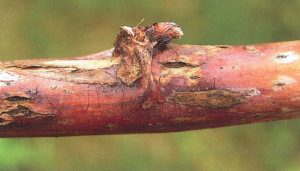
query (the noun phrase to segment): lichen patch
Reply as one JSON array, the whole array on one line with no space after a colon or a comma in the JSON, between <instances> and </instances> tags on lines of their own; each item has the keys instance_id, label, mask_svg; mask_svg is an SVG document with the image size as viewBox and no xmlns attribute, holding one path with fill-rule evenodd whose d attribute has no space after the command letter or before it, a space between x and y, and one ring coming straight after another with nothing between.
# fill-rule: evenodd
<instances>
[{"instance_id":1,"label":"lichen patch","mask_svg":"<svg viewBox=\"0 0 300 171\"><path fill-rule=\"evenodd\" d=\"M110 57L112 58L107 58L96 60L89 59L85 60L82 59L78 60L28 60L24 60L9 62L4 63L3 66L6 68L13 68L30 69L34 69L55 68L62 68L67 69L67 68L71 69L82 70L91 70L107 68L111 67L120 63L120 58L116 57Z\"/></svg>"},{"instance_id":2,"label":"lichen patch","mask_svg":"<svg viewBox=\"0 0 300 171\"><path fill-rule=\"evenodd\" d=\"M238 93L240 93L248 97L257 96L261 95L261 91L256 88L228 88L227 90Z\"/></svg>"},{"instance_id":3,"label":"lichen patch","mask_svg":"<svg viewBox=\"0 0 300 171\"><path fill-rule=\"evenodd\" d=\"M158 79L160 84L165 85L167 85L172 79L177 78L184 78L185 80L185 84L189 87L198 85L201 77L202 77L201 72L201 68L199 67L194 67L184 66L182 67L168 68L166 67L162 68L160 75L160 76Z\"/></svg>"},{"instance_id":4,"label":"lichen patch","mask_svg":"<svg viewBox=\"0 0 300 171\"><path fill-rule=\"evenodd\" d=\"M20 79L20 77L18 75L4 71L1 71L0 69L0 87L2 86L6 86L14 84L14 83Z\"/></svg>"},{"instance_id":5,"label":"lichen patch","mask_svg":"<svg viewBox=\"0 0 300 171\"><path fill-rule=\"evenodd\" d=\"M26 125L29 121L31 126L34 126L34 124L38 124L49 123L53 118L54 117L52 113L47 109L41 108L38 106L34 106L34 104L31 104L30 101L32 99L21 97L13 96L15 97L9 97L1 100L0 107L0 126L7 126L11 124L22 126L20 125Z\"/></svg>"},{"instance_id":6,"label":"lichen patch","mask_svg":"<svg viewBox=\"0 0 300 171\"><path fill-rule=\"evenodd\" d=\"M191 106L198 106L200 107L213 109L218 108L228 108L241 104L245 101L245 97L239 93L237 93L225 90L207 90L209 91L205 91L185 92L175 92L171 99L173 99L177 104Z\"/></svg>"},{"instance_id":7,"label":"lichen patch","mask_svg":"<svg viewBox=\"0 0 300 171\"><path fill-rule=\"evenodd\" d=\"M42 62L41 65L45 67L49 67L66 68L73 68L85 70L90 70L106 68L111 67L120 63L120 58L114 57L112 58L107 58L99 60L55 60Z\"/></svg>"},{"instance_id":8,"label":"lichen patch","mask_svg":"<svg viewBox=\"0 0 300 171\"><path fill-rule=\"evenodd\" d=\"M68 74L65 78L67 82L68 81L80 84L96 84L113 86L117 84L117 83L116 79L115 79L106 73L100 70L95 70L91 71L84 71L72 73Z\"/></svg>"},{"instance_id":9,"label":"lichen patch","mask_svg":"<svg viewBox=\"0 0 300 171\"><path fill-rule=\"evenodd\" d=\"M117 80L104 71L102 70L70 70L70 68L52 68L46 69L48 68L42 68L44 69L32 70L23 70L22 73L29 73L33 76L37 77L50 79L59 81L63 81L72 82L78 84L97 84L102 85L115 86L118 82ZM56 88L50 87L54 90Z\"/></svg>"}]
</instances>

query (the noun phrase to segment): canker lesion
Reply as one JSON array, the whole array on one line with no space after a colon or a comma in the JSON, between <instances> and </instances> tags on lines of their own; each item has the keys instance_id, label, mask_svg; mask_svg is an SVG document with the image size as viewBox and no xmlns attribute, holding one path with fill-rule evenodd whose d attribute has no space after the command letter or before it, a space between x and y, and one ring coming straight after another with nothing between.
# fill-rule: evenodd
<instances>
[{"instance_id":1,"label":"canker lesion","mask_svg":"<svg viewBox=\"0 0 300 171\"><path fill-rule=\"evenodd\" d=\"M46 109L41 109L37 107L34 103L31 103L33 99L34 98L30 95L25 93L19 93L13 92L15 93L8 94L7 96L0 99L0 126L8 126L12 125L17 126L25 125L29 122L34 123L37 125L41 124L50 123L54 118L54 116L52 112Z\"/></svg>"}]
</instances>

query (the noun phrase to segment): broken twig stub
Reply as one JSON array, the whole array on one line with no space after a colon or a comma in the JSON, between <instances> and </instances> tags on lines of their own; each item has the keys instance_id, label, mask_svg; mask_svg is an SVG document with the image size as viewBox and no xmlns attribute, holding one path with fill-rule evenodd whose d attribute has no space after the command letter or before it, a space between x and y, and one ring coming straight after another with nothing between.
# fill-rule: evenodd
<instances>
[{"instance_id":1,"label":"broken twig stub","mask_svg":"<svg viewBox=\"0 0 300 171\"><path fill-rule=\"evenodd\" d=\"M144 80L151 80L151 63L154 52L165 47L172 39L176 38L180 38L183 34L180 27L176 24L171 22L164 22L160 23L156 23L152 25L147 27L139 26L133 28L126 26L121 27L119 32L114 43L115 48L113 52L114 56L121 56L121 62L119 67L117 70L117 75L120 80L126 85L130 86L134 84L137 80L141 78Z\"/></svg>"}]
</instances>

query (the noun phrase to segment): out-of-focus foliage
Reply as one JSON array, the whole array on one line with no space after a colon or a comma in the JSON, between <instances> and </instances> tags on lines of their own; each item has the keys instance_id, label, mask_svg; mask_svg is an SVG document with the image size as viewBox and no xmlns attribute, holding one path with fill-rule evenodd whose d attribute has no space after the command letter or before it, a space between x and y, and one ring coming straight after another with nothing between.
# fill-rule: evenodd
<instances>
[{"instance_id":1,"label":"out-of-focus foliage","mask_svg":"<svg viewBox=\"0 0 300 171\"><path fill-rule=\"evenodd\" d=\"M225 1L217 0L204 0L200 1L192 0L133 0L129 1L121 0L100 1L100 0L25 0L20 1L0 0L0 60L8 60L43 57L48 58L55 58L88 54L104 50L112 46L112 42L120 26L124 25L135 26L142 18L146 18L144 24L160 21L173 21L181 25L185 33L184 38L176 43L187 44L246 44L300 39L300 0L229 0ZM300 120L285 121L188 132L165 134L153 134L73 137L59 138L44 138L0 139L0 170L144 170L267 170L300 170Z\"/></svg>"}]
</instances>

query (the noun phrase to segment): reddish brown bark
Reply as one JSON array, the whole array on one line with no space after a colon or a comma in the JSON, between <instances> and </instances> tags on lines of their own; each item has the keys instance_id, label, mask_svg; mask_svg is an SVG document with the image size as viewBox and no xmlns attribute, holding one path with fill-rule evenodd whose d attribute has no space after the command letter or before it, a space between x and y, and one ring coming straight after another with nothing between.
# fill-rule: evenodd
<instances>
[{"instance_id":1,"label":"reddish brown bark","mask_svg":"<svg viewBox=\"0 0 300 171\"><path fill-rule=\"evenodd\" d=\"M296 118L300 116L300 41L241 46L168 45L165 49L157 51L150 59L150 63L146 61L137 54L136 62L124 62L125 57L123 53L112 55L112 50L96 54L73 59L57 60L35 60L4 62L0 64L0 137L36 136L52 136L131 133L166 132L217 127L267 121ZM137 44L133 40L132 45L143 50L144 45ZM143 52L130 51L129 55L142 53ZM121 73L126 70L132 71L132 67L137 70L133 72ZM121 70L122 65L127 66Z\"/></svg>"}]
</instances>

